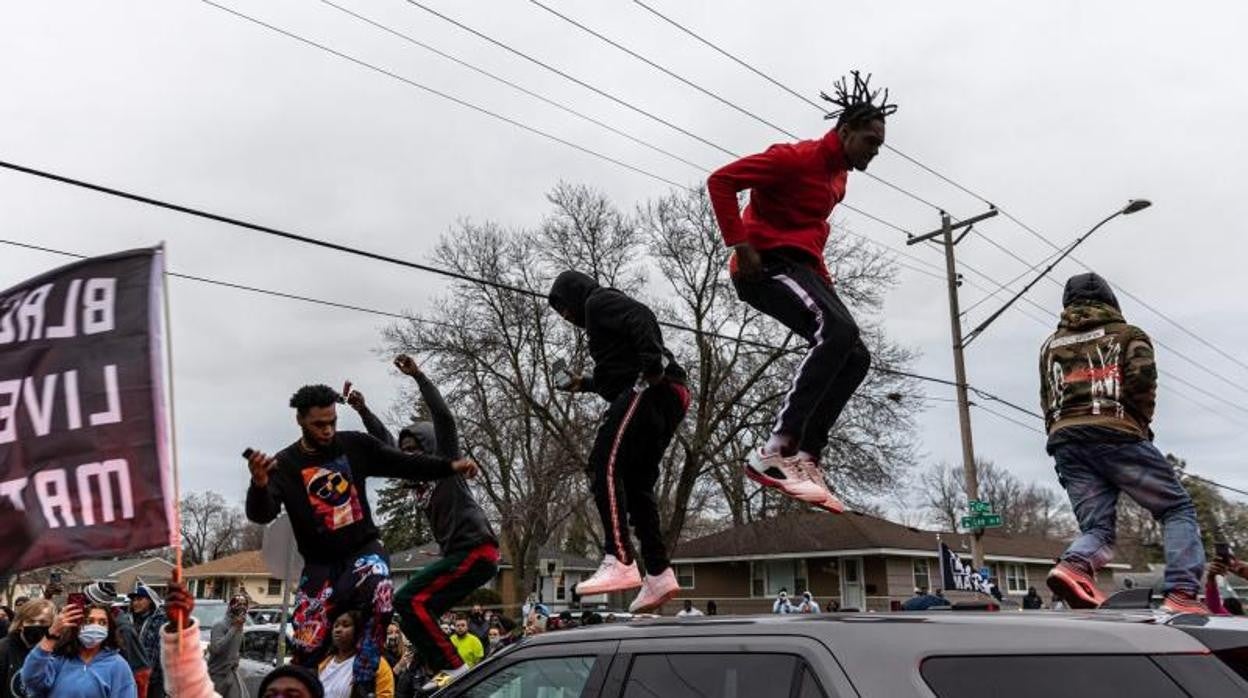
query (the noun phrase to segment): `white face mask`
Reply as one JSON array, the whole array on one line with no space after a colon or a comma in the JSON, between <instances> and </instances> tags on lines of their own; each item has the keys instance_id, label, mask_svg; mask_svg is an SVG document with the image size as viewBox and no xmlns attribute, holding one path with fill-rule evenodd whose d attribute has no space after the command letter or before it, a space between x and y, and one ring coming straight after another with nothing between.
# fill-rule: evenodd
<instances>
[{"instance_id":1,"label":"white face mask","mask_svg":"<svg viewBox=\"0 0 1248 698\"><path fill-rule=\"evenodd\" d=\"M92 624L81 628L78 634L79 642L86 648L94 648L100 645L106 638L108 634L107 628L99 625Z\"/></svg>"}]
</instances>

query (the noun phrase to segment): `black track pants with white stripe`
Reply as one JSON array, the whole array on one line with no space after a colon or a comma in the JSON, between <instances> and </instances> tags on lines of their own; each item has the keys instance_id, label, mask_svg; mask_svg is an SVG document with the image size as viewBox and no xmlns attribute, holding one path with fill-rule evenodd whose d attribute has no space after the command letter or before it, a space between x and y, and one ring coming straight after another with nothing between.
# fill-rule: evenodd
<instances>
[{"instance_id":1,"label":"black track pants with white stripe","mask_svg":"<svg viewBox=\"0 0 1248 698\"><path fill-rule=\"evenodd\" d=\"M629 389L613 400L597 433L589 458L591 485L604 530L604 552L628 564L636 557L629 533L630 523L641 547L641 557L647 574L658 574L670 565L662 535L655 487L662 458L688 406L689 392L684 385L666 380L639 393Z\"/></svg>"},{"instance_id":2,"label":"black track pants with white stripe","mask_svg":"<svg viewBox=\"0 0 1248 698\"><path fill-rule=\"evenodd\" d=\"M829 283L818 274L813 267L763 252L764 272L762 279L751 281L733 280L740 299L778 321L809 342L810 348L800 364L789 391L784 397L772 431L793 437L799 449L819 456L827 443L830 431L854 392L865 378L870 365L870 356L852 316Z\"/></svg>"}]
</instances>

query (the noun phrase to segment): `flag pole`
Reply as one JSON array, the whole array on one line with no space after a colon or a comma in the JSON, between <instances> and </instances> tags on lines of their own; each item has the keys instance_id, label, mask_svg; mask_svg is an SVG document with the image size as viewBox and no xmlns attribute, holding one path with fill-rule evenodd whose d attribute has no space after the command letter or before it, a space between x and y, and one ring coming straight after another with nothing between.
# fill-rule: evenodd
<instances>
[{"instance_id":1,"label":"flag pole","mask_svg":"<svg viewBox=\"0 0 1248 698\"><path fill-rule=\"evenodd\" d=\"M165 244L162 240L158 246L161 263L162 299L164 323L164 337L166 360L168 375L168 407L173 489L173 503L174 561L173 581L179 585L182 581L183 570L180 511L180 471L178 458L174 380L174 365L173 361L171 315L170 309L168 275L166 264ZM182 628L185 618L173 618L177 632L177 642L180 657L182 645Z\"/></svg>"}]
</instances>

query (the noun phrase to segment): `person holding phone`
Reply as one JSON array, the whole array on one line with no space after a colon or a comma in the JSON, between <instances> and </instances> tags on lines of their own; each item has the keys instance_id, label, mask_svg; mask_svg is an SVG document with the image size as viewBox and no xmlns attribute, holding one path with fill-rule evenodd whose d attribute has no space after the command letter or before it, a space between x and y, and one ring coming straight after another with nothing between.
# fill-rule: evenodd
<instances>
[{"instance_id":1,"label":"person holding phone","mask_svg":"<svg viewBox=\"0 0 1248 698\"><path fill-rule=\"evenodd\" d=\"M331 620L344 610L360 610L365 620L355 635L361 645L353 660L354 686L373 686L393 608L393 592L388 557L373 519L365 485L368 477L387 477L419 482L476 474L477 466L472 460L425 453L405 453L365 433L338 431L336 405L345 399L326 384L304 386L294 393L289 402L301 433L298 440L274 456L250 449L245 452L250 476L245 508L248 519L264 525L274 520L283 508L287 511L298 549L305 562L295 600L292 660L299 665L314 669L331 648Z\"/></svg>"},{"instance_id":2,"label":"person holding phone","mask_svg":"<svg viewBox=\"0 0 1248 698\"><path fill-rule=\"evenodd\" d=\"M130 667L120 654L115 625L109 607L98 604L85 605L70 602L56 617L43 639L31 650L22 667L21 678L27 698L137 698L137 689Z\"/></svg>"},{"instance_id":3,"label":"person holding phone","mask_svg":"<svg viewBox=\"0 0 1248 698\"><path fill-rule=\"evenodd\" d=\"M54 604L46 599L37 599L22 605L17 611L6 638L0 639L0 698L24 698L25 694L21 686L20 673L25 660L29 653L46 635L56 616Z\"/></svg>"}]
</instances>

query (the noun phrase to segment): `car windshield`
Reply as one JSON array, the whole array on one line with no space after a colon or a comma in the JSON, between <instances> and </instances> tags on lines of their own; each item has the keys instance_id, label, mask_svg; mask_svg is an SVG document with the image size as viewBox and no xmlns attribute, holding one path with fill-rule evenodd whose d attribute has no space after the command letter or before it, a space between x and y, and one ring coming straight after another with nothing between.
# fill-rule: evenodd
<instances>
[{"instance_id":1,"label":"car windshield","mask_svg":"<svg viewBox=\"0 0 1248 698\"><path fill-rule=\"evenodd\" d=\"M194 609L193 616L198 622L201 629L209 629L225 617L227 610L226 604L222 603L213 603L211 604L197 604Z\"/></svg>"}]
</instances>

